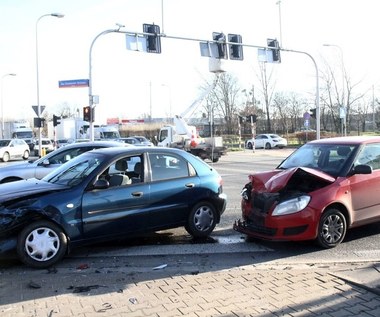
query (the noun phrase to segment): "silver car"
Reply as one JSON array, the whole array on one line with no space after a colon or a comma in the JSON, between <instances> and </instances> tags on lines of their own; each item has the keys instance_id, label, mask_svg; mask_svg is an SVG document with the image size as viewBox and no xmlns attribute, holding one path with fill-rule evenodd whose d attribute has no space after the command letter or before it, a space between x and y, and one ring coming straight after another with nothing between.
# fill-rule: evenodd
<instances>
[{"instance_id":1,"label":"silver car","mask_svg":"<svg viewBox=\"0 0 380 317\"><path fill-rule=\"evenodd\" d=\"M23 179L35 178L40 179L64 163L81 154L94 149L121 146L129 146L129 145L114 141L95 141L91 142L75 143L65 146L54 151L39 159L19 164L14 164L2 167L0 167L0 183L5 183Z\"/></svg>"},{"instance_id":2,"label":"silver car","mask_svg":"<svg viewBox=\"0 0 380 317\"><path fill-rule=\"evenodd\" d=\"M25 160L29 158L30 150L28 145L23 139L19 139L15 138L16 139L1 139L0 142L0 159L4 162L6 162L12 159L21 159L21 158Z\"/></svg>"}]
</instances>

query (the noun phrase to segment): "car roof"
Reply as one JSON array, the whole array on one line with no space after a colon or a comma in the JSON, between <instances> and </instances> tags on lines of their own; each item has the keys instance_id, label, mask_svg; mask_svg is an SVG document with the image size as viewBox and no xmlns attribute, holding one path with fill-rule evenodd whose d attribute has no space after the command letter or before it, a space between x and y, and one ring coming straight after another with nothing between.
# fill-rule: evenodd
<instances>
[{"instance_id":1,"label":"car roof","mask_svg":"<svg viewBox=\"0 0 380 317\"><path fill-rule=\"evenodd\" d=\"M172 148L156 147L144 146L134 147L136 146L132 146L130 147L122 147L102 148L93 150L90 152L100 153L104 153L111 156L125 153L136 154L144 152L159 153L165 154L166 153L173 153L183 155L187 152L180 149Z\"/></svg>"},{"instance_id":2,"label":"car roof","mask_svg":"<svg viewBox=\"0 0 380 317\"><path fill-rule=\"evenodd\" d=\"M352 144L356 145L368 143L380 142L380 136L348 136L344 137L339 137L327 138L316 140L311 141L308 143L315 144Z\"/></svg>"}]
</instances>

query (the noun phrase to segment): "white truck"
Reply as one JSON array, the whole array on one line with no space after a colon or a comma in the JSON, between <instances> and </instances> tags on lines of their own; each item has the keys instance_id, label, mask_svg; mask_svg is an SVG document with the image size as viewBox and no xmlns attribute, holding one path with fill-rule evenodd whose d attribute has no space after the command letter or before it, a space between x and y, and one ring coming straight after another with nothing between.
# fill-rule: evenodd
<instances>
[{"instance_id":1,"label":"white truck","mask_svg":"<svg viewBox=\"0 0 380 317\"><path fill-rule=\"evenodd\" d=\"M49 122L49 126L48 130L49 134L49 138L56 140L60 140L64 139L73 141L85 139L89 139L89 122L85 121L80 118L63 118L65 119L60 119L60 123L54 129L53 122ZM109 140L115 140L120 138L120 134L118 130L115 126L108 126L94 125L94 139Z\"/></svg>"},{"instance_id":2,"label":"white truck","mask_svg":"<svg viewBox=\"0 0 380 317\"><path fill-rule=\"evenodd\" d=\"M118 128L112 125L99 125L101 126L94 125L94 139L109 140L117 140L121 138ZM87 130L89 133L88 129Z\"/></svg>"},{"instance_id":3,"label":"white truck","mask_svg":"<svg viewBox=\"0 0 380 317\"><path fill-rule=\"evenodd\" d=\"M4 122L4 127L2 127L2 131L4 131L4 137L5 139L16 138L23 139L28 145L31 151L32 150L33 150L34 145L33 140L34 134L29 122L27 121L12 121L10 122Z\"/></svg>"},{"instance_id":4,"label":"white truck","mask_svg":"<svg viewBox=\"0 0 380 317\"><path fill-rule=\"evenodd\" d=\"M80 139L85 139L86 135L84 129L86 122L79 118L65 118L61 119L60 118L60 122L55 128L52 121L48 123L48 135L50 139L55 140L70 140L74 141Z\"/></svg>"},{"instance_id":5,"label":"white truck","mask_svg":"<svg viewBox=\"0 0 380 317\"><path fill-rule=\"evenodd\" d=\"M197 133L195 126L189 126L182 117L176 116L174 119L174 126L172 125L165 126L160 129L158 139L158 146L165 147L173 147L182 149L195 155L203 159L203 160L208 159L214 162L218 162L221 156L226 153L226 149L223 145L223 141L222 137L218 137L200 138Z\"/></svg>"}]
</instances>

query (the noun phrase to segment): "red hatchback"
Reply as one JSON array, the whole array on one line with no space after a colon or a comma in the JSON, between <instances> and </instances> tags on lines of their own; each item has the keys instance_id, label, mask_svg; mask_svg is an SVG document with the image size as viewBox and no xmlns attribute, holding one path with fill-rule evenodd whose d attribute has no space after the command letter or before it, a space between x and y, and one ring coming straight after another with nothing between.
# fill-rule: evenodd
<instances>
[{"instance_id":1,"label":"red hatchback","mask_svg":"<svg viewBox=\"0 0 380 317\"><path fill-rule=\"evenodd\" d=\"M324 139L312 141L299 148L279 165L275 170L249 175L250 182L245 185L242 192L242 219L237 220L234 225L234 229L250 236L263 239L296 241L305 240L316 240L322 247L331 248L336 246L343 241L348 228L354 227L380 221L380 137L343 137Z\"/></svg>"}]
</instances>

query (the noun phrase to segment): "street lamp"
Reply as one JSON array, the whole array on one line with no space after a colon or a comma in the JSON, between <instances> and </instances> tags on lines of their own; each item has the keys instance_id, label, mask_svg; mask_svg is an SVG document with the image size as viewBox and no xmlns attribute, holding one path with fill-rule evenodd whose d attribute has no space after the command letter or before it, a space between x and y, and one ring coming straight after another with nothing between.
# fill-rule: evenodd
<instances>
[{"instance_id":1,"label":"street lamp","mask_svg":"<svg viewBox=\"0 0 380 317\"><path fill-rule=\"evenodd\" d=\"M340 53L341 57L341 62L342 82L342 107L344 110L343 119L341 115L342 123L342 135L346 136L347 132L346 131L346 124L345 97L345 74L344 65L343 54L343 50L339 45L331 44L323 44L323 46L330 47L334 47L338 49Z\"/></svg>"},{"instance_id":2,"label":"street lamp","mask_svg":"<svg viewBox=\"0 0 380 317\"><path fill-rule=\"evenodd\" d=\"M37 114L40 119L41 116L41 107L39 97L39 72L38 45L38 24L41 19L45 17L49 17L50 16L58 18L63 18L65 14L57 13L48 13L50 14L45 14L39 17L36 22L35 31L35 40L36 50L35 48L36 54L36 79L37 99ZM38 132L39 152L40 157L42 152L41 131L41 127L38 127Z\"/></svg>"},{"instance_id":3,"label":"street lamp","mask_svg":"<svg viewBox=\"0 0 380 317\"><path fill-rule=\"evenodd\" d=\"M3 79L8 76L16 76L16 74L12 73L7 73L9 74L4 74L1 78L1 112L2 122L1 120L2 126L2 139L4 139L4 123L5 125L4 118L4 114L3 97Z\"/></svg>"}]
</instances>

